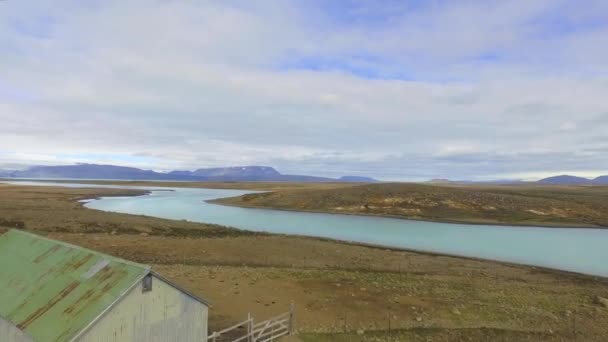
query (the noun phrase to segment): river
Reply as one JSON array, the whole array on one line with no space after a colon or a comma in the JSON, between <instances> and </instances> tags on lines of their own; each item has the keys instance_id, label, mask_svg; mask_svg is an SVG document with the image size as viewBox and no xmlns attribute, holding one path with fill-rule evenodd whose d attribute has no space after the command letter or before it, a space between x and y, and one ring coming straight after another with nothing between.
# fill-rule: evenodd
<instances>
[{"instance_id":1,"label":"river","mask_svg":"<svg viewBox=\"0 0 608 342\"><path fill-rule=\"evenodd\" d=\"M145 215L170 219L219 224L254 231L320 237L367 244L517 263L608 277L608 229L550 228L439 223L379 217L313 213L231 207L206 203L210 199L242 195L254 191L178 188L158 188L146 187L142 189L174 191L152 191L150 195L134 197L108 197L86 202L85 207L105 211ZM27 184L79 187L109 187L107 186L31 182ZM108 186L113 188L143 188L135 187Z\"/></svg>"}]
</instances>

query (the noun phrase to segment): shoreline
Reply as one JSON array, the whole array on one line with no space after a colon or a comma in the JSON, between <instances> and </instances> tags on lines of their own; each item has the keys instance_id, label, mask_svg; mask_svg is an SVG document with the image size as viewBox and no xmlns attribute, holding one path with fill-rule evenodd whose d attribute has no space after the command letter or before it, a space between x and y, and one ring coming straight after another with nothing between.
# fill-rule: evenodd
<instances>
[{"instance_id":1,"label":"shoreline","mask_svg":"<svg viewBox=\"0 0 608 342\"><path fill-rule=\"evenodd\" d=\"M597 275L565 270L554 268L527 264L475 257L466 256L455 254L429 251L407 248L386 246L377 244L343 240L327 238L302 235L278 234L268 233L272 235L279 236L304 238L350 245L385 250L401 252L406 252L435 257L447 257L482 262L489 262L511 267L531 269L550 273L588 278L595 280L606 281L608 285L608 275Z\"/></svg>"},{"instance_id":2,"label":"shoreline","mask_svg":"<svg viewBox=\"0 0 608 342\"><path fill-rule=\"evenodd\" d=\"M608 275L601 275L584 273L522 263L512 262L493 259L488 259L455 254L422 250L411 248L389 246L378 244L313 236L298 234L286 234L266 232L261 232L229 226L223 226L221 227L236 233L244 232L252 234L256 234L276 236L288 238L291 237L311 239L319 241L327 241L341 244L387 250L409 252L423 255L448 257L485 262L490 262L515 267L520 267L546 271L554 273L566 274L594 278L598 278L608 280ZM595 227L569 227L525 226L521 225L473 223L435 221L420 219L411 219L400 217L393 217L373 214L369 215L363 215L352 213L337 213L318 211L310 211L291 209L279 209L249 206L240 206L214 202L225 198L218 198L220 199L207 200L205 202L212 204L247 208L252 209L275 210L310 213L318 213L332 215L349 215L367 217L380 217L414 221L435 222L450 224L463 224L501 226L509 226L517 228L545 228L549 229L553 228L590 229L603 229ZM122 190L134 192L130 194L112 194L100 196L83 196L71 199L81 207L79 208L102 212L112 212L93 208L86 207L87 200L97 200L107 197L136 197L150 195L154 190L145 190L123 189ZM186 220L166 219L172 221L183 221L196 224L217 225L210 223ZM146 217L154 219L159 219L159 217L145 215L125 213L120 213L127 215ZM58 184L57 188L67 188ZM102 190L105 188L93 188L87 188ZM36 185L26 185L34 187Z\"/></svg>"},{"instance_id":3,"label":"shoreline","mask_svg":"<svg viewBox=\"0 0 608 342\"><path fill-rule=\"evenodd\" d=\"M232 207L255 209L274 210L305 213L315 213L369 217L378 217L412 221L452 224L472 225L503 226L527 228L596 229L602 230L608 228L608 226L604 226L592 224L570 222L561 224L556 222L552 223L534 223L524 224L516 222L512 223L496 221L467 220L413 217L409 217L401 215L366 213L357 213L326 210L302 209L268 207L243 204L227 203L223 201L240 197L236 197L225 197L203 201L207 203ZM184 189L219 189L230 190L253 191L250 193L263 192L268 192L272 193L280 190L257 190L245 187L239 188L233 187L240 182L219 183L215 182L207 184L201 181L198 187L187 187L160 185L155 185L153 181L89 180L83 180L80 182L77 180L40 180L22 179L14 182L26 181L54 183L59 187L63 187L63 184L70 184L91 185L93 189L101 189L93 187L96 185L115 185L127 187L131 187L146 188L147 186L156 187L162 187ZM145 183L141 185L119 185L120 182L126 182ZM143 190L149 193L153 191L176 191L173 189L156 189L152 190ZM263 189L268 183L260 183L260 185ZM218 184L229 185L232 186L218 187ZM12 180L0 178L0 182ZM185 180L184 183L188 184L193 183Z\"/></svg>"},{"instance_id":4,"label":"shoreline","mask_svg":"<svg viewBox=\"0 0 608 342\"><path fill-rule=\"evenodd\" d=\"M556 276L561 275L566 275L572 277L582 278L585 280L590 280L604 282L608 285L608 275L597 275L559 269L555 268L540 266L504 261L465 256L453 254L412 249L386 246L368 243L327 238L302 235L292 234L280 234L276 233L260 232L260 236L282 238L293 238L332 243L348 246L362 247L371 249L398 252L403 252L432 257L444 257L486 263L492 263L497 265L511 267L519 269L525 269L552 274ZM172 236L172 238L193 240L200 239L210 239L204 236L196 237ZM407 273L406 269L399 271L366 271L374 273ZM68 233L60 232L63 234L85 235L108 234L98 232L84 233ZM112 235L115 236L139 236L139 234L124 232L126 233ZM245 267L254 268L263 268L268 267L263 265L248 265ZM237 228L227 226L223 226L223 228L236 231L242 231ZM238 265L218 265L222 266L241 267ZM152 237L160 237L160 235L148 235ZM40 233L33 229L32 233ZM54 234L58 232L42 232ZM140 216L155 218L150 216L142 215ZM215 264L203 265L210 266Z\"/></svg>"},{"instance_id":5,"label":"shoreline","mask_svg":"<svg viewBox=\"0 0 608 342\"><path fill-rule=\"evenodd\" d=\"M414 253L423 255L447 257L484 262L491 262L513 267L523 267L547 272L580 276L595 279L602 279L608 281L608 275L603 275L591 274L535 265L491 259L448 253L429 251L412 248L397 247L371 243L361 242L350 240L344 240L322 237L297 234L287 234L253 231L230 226L222 226L225 228L237 232L242 232L244 231L256 234L267 235L287 238L292 237L310 239L337 243L341 244L394 251L400 251ZM151 191L147 191L147 194L120 196L122 195L110 196L101 196L104 197L119 197L142 196L149 195ZM81 202L81 206L86 209L95 210L105 212L107 211L87 207ZM184 220L183 221L194 223L211 224L213 223ZM349 214L357 216L374 216L383 217L378 215L365 215ZM136 215L152 218L158 218L158 217L147 215ZM286 211L306 212L302 211L284 209ZM528 226L514 226L518 228L524 228ZM283 209L266 209L268 210L283 210ZM565 227L550 227L553 228L567 228ZM265 209L267 208L251 208L254 209ZM548 227L536 227L539 228L550 228ZM324 213L328 215L333 213ZM130 216L135 214L126 214ZM585 227L576 227L580 229ZM204 201L210 202L215 200ZM180 220L168 219L175 221Z\"/></svg>"},{"instance_id":6,"label":"shoreline","mask_svg":"<svg viewBox=\"0 0 608 342\"><path fill-rule=\"evenodd\" d=\"M476 221L463 221L444 219L431 219L400 216L401 215L353 213L333 211L296 209L267 207L250 205L227 203L222 202L222 200L234 198L236 197L228 197L209 200L202 200L206 203L232 207L251 209L274 210L291 212L324 214L335 215L345 215L367 217L373 217L397 219L401 220L451 224L490 226L502 227L507 226L517 228L531 228L584 229L594 229L601 230L608 229L606 226L578 224L570 223L562 225L552 224L543 225L541 224L528 224L506 223L491 221L486 222Z\"/></svg>"}]
</instances>

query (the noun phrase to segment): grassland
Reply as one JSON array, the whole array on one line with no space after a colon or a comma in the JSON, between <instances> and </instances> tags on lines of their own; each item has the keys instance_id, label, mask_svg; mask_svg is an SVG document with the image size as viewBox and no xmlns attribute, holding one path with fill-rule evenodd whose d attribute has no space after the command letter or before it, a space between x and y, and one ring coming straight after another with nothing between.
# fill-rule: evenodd
<instances>
[{"instance_id":1,"label":"grassland","mask_svg":"<svg viewBox=\"0 0 608 342\"><path fill-rule=\"evenodd\" d=\"M608 297L608 280L599 278L501 263L366 247L308 238L251 233L220 226L96 211L82 207L76 200L100 196L141 195L141 191L106 189L78 189L0 185L0 225L23 229L153 266L157 271L212 302L210 321L211 330L225 327L244 318L250 311L256 318L263 319L284 311L292 301L296 303L297 339L304 341L450 341L458 340L481 341L561 341L565 340L604 341L608 333L608 308L594 302L595 296Z\"/></svg>"},{"instance_id":2,"label":"grassland","mask_svg":"<svg viewBox=\"0 0 608 342\"><path fill-rule=\"evenodd\" d=\"M376 215L425 220L464 223L523 225L538 226L608 227L608 187L596 186L551 186L529 185L476 185L456 186L397 183L380 183L328 189L289 189L267 193L249 194L238 197L214 200L213 203L246 207L338 213L345 214Z\"/></svg>"}]
</instances>

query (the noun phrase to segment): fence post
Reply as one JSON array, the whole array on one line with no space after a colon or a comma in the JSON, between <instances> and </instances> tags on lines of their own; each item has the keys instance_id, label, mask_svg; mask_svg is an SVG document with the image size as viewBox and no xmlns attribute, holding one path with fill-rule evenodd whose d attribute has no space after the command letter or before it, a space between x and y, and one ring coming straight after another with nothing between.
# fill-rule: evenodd
<instances>
[{"instance_id":1,"label":"fence post","mask_svg":"<svg viewBox=\"0 0 608 342\"><path fill-rule=\"evenodd\" d=\"M247 328L247 334L248 336L247 341L250 342L254 342L254 337L252 336L253 328L253 321L251 315L251 313L248 313Z\"/></svg>"},{"instance_id":2,"label":"fence post","mask_svg":"<svg viewBox=\"0 0 608 342\"><path fill-rule=\"evenodd\" d=\"M293 335L294 329L294 319L295 305L293 302L290 304L289 317L289 335Z\"/></svg>"},{"instance_id":3,"label":"fence post","mask_svg":"<svg viewBox=\"0 0 608 342\"><path fill-rule=\"evenodd\" d=\"M574 311L572 315L572 333L575 338L576 338L577 333L576 324L576 311Z\"/></svg>"}]
</instances>

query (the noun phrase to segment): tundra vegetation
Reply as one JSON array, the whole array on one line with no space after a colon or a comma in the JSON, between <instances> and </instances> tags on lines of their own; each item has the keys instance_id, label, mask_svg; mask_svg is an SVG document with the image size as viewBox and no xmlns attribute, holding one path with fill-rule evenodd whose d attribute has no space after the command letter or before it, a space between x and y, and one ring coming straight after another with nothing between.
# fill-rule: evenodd
<instances>
[{"instance_id":1,"label":"tundra vegetation","mask_svg":"<svg viewBox=\"0 0 608 342\"><path fill-rule=\"evenodd\" d=\"M264 319L286 310L292 300L296 306L297 339L303 341L406 341L487 340L556 341L576 339L583 341L603 341L608 334L608 279L495 262L361 246L309 238L253 233L221 226L97 211L85 208L77 200L101 196L142 195L141 191L111 189L39 187L0 184L0 226L22 229L153 266L159 272L212 303L210 329L220 329L245 318L250 311L258 319ZM577 189L556 188L554 200L546 197L551 188L530 189L532 194L521 195L514 189L480 191L483 196L512 199L513 207L521 197L531 198L529 203L564 203L564 198L572 198L571 202L583 207L603 196L600 189L581 189L580 196L575 196ZM432 198L439 200L439 191L459 194L466 190L456 187L444 190L438 187ZM343 191L354 191L353 198L344 201L355 203L357 191L363 191L356 186ZM366 202L371 209L376 202L369 196ZM301 197L295 190L289 190L289 196ZM404 193L393 189L392 198ZM598 224L606 221L585 221L585 224ZM317 188L308 195L326 191ZM490 204L501 210L497 200Z\"/></svg>"},{"instance_id":2,"label":"tundra vegetation","mask_svg":"<svg viewBox=\"0 0 608 342\"><path fill-rule=\"evenodd\" d=\"M411 219L465 223L583 227L608 227L608 186L569 186L529 184L521 185L438 185L407 183L378 183L326 189L288 189L273 192L249 194L238 197L214 200L213 203L247 207L270 208L350 214L392 216Z\"/></svg>"}]
</instances>

